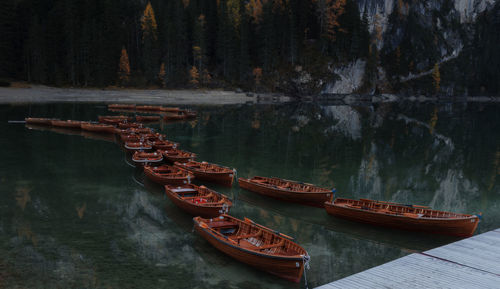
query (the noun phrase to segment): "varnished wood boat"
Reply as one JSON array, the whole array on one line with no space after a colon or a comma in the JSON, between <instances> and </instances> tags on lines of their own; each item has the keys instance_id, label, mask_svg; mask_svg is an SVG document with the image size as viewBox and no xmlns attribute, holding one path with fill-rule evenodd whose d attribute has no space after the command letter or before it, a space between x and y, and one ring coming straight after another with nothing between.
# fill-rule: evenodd
<instances>
[{"instance_id":1,"label":"varnished wood boat","mask_svg":"<svg viewBox=\"0 0 500 289\"><path fill-rule=\"evenodd\" d=\"M150 143L153 147L153 149L166 150L174 149L178 147L179 144L177 143L166 140L162 139L164 140L156 140L150 141Z\"/></svg>"},{"instance_id":2,"label":"varnished wood boat","mask_svg":"<svg viewBox=\"0 0 500 289\"><path fill-rule=\"evenodd\" d=\"M153 133L152 129L145 127L135 128L131 127L133 128L122 129L118 128L115 130L115 133L120 135L127 134L138 134L136 135L142 134Z\"/></svg>"},{"instance_id":3,"label":"varnished wood boat","mask_svg":"<svg viewBox=\"0 0 500 289\"><path fill-rule=\"evenodd\" d=\"M125 133L124 134L120 134L120 140L124 142L140 142L141 140L140 135L135 134L131 134Z\"/></svg>"},{"instance_id":4,"label":"varnished wood boat","mask_svg":"<svg viewBox=\"0 0 500 289\"><path fill-rule=\"evenodd\" d=\"M136 105L134 104L109 104L108 107L108 109L119 109L130 110L134 110Z\"/></svg>"},{"instance_id":5,"label":"varnished wood boat","mask_svg":"<svg viewBox=\"0 0 500 289\"><path fill-rule=\"evenodd\" d=\"M189 213L195 216L200 216L208 218L213 218L229 211L232 205L232 203L230 199L224 195L211 190L204 186L198 186L191 184L187 184L179 186L171 185L166 185L165 190L166 194L175 205Z\"/></svg>"},{"instance_id":6,"label":"varnished wood boat","mask_svg":"<svg viewBox=\"0 0 500 289\"><path fill-rule=\"evenodd\" d=\"M133 154L132 159L132 161L137 165L142 166L148 164L157 164L162 162L163 161L163 157L161 153L162 152L157 151L153 152L147 152L137 151Z\"/></svg>"},{"instance_id":7,"label":"varnished wood boat","mask_svg":"<svg viewBox=\"0 0 500 289\"><path fill-rule=\"evenodd\" d=\"M256 176L250 179L242 178L238 178L239 186L244 189L274 198L306 205L319 207L323 207L325 202L331 198L332 192L333 191L310 184L276 178Z\"/></svg>"},{"instance_id":8,"label":"varnished wood boat","mask_svg":"<svg viewBox=\"0 0 500 289\"><path fill-rule=\"evenodd\" d=\"M197 112L196 111L184 110L183 111L184 119L189 119L196 118L197 114Z\"/></svg>"},{"instance_id":9,"label":"varnished wood boat","mask_svg":"<svg viewBox=\"0 0 500 289\"><path fill-rule=\"evenodd\" d=\"M479 217L475 215L471 215L433 210L424 206L416 206L385 202L363 199L357 200L341 198L337 198L333 201L325 202L325 208L328 213L335 216L359 222L375 225L407 230L466 237L473 235L479 223Z\"/></svg>"},{"instance_id":10,"label":"varnished wood boat","mask_svg":"<svg viewBox=\"0 0 500 289\"><path fill-rule=\"evenodd\" d=\"M180 169L173 166L166 165L156 166L152 166L146 165L148 166L144 166L144 172L147 177L153 181L159 184L166 185L168 184L173 185L181 185L190 184L192 179L195 177L190 173L186 171Z\"/></svg>"},{"instance_id":11,"label":"varnished wood boat","mask_svg":"<svg viewBox=\"0 0 500 289\"><path fill-rule=\"evenodd\" d=\"M160 110L163 112L177 112L181 109L178 107L164 107L162 106Z\"/></svg>"},{"instance_id":12,"label":"varnished wood boat","mask_svg":"<svg viewBox=\"0 0 500 289\"><path fill-rule=\"evenodd\" d=\"M158 115L154 116L149 116L137 115L136 117L136 121L141 122L155 122L160 120L162 118Z\"/></svg>"},{"instance_id":13,"label":"varnished wood boat","mask_svg":"<svg viewBox=\"0 0 500 289\"><path fill-rule=\"evenodd\" d=\"M135 128L142 128L143 126L143 124L142 123L130 122L122 122L118 123L118 128L122 129Z\"/></svg>"},{"instance_id":14,"label":"varnished wood boat","mask_svg":"<svg viewBox=\"0 0 500 289\"><path fill-rule=\"evenodd\" d=\"M101 123L92 123L85 122L81 123L81 129L84 130L102 133L115 133L116 128L113 125Z\"/></svg>"},{"instance_id":15,"label":"varnished wood boat","mask_svg":"<svg viewBox=\"0 0 500 289\"><path fill-rule=\"evenodd\" d=\"M71 128L76 128L80 130L82 121L70 120L52 120L51 122L52 126L58 127Z\"/></svg>"},{"instance_id":16,"label":"varnished wood boat","mask_svg":"<svg viewBox=\"0 0 500 289\"><path fill-rule=\"evenodd\" d=\"M236 170L234 169L218 165L206 162L189 161L184 163L178 162L175 163L175 166L189 171L193 173L197 179L215 182L228 186L232 186Z\"/></svg>"},{"instance_id":17,"label":"varnished wood boat","mask_svg":"<svg viewBox=\"0 0 500 289\"><path fill-rule=\"evenodd\" d=\"M29 117L31 118L25 118L25 122L28 124L32 124L47 125L52 125L52 121L54 120L58 120L59 119L49 118L33 118Z\"/></svg>"},{"instance_id":18,"label":"varnished wood boat","mask_svg":"<svg viewBox=\"0 0 500 289\"><path fill-rule=\"evenodd\" d=\"M196 231L204 238L216 248L226 254L242 262L259 269L294 282L299 282L308 263L310 258L306 250L299 245L292 241L292 238L278 232L257 224L249 219L241 220L228 215L223 215L219 218L205 219L198 217L194 217L194 226Z\"/></svg>"},{"instance_id":19,"label":"varnished wood boat","mask_svg":"<svg viewBox=\"0 0 500 289\"><path fill-rule=\"evenodd\" d=\"M137 105L136 108L136 110L147 111L161 111L162 106L150 105L143 105L141 106Z\"/></svg>"},{"instance_id":20,"label":"varnished wood boat","mask_svg":"<svg viewBox=\"0 0 500 289\"><path fill-rule=\"evenodd\" d=\"M171 150L166 150L162 151L163 156L169 161L173 163L178 162L183 163L187 162L196 158L196 154L194 153L176 149L169 149Z\"/></svg>"},{"instance_id":21,"label":"varnished wood boat","mask_svg":"<svg viewBox=\"0 0 500 289\"><path fill-rule=\"evenodd\" d=\"M147 133L145 134L140 134L140 137L145 140L150 142L155 141L160 141L165 139L166 137L166 135L158 133Z\"/></svg>"},{"instance_id":22,"label":"varnished wood boat","mask_svg":"<svg viewBox=\"0 0 500 289\"><path fill-rule=\"evenodd\" d=\"M147 142L143 142L139 141L140 142L125 142L124 146L129 152L133 152L141 150L150 150L154 148Z\"/></svg>"},{"instance_id":23,"label":"varnished wood boat","mask_svg":"<svg viewBox=\"0 0 500 289\"><path fill-rule=\"evenodd\" d=\"M166 113L163 117L163 119L167 121L172 120L181 120L185 119L185 115L181 112L183 111L175 111L177 112L172 112Z\"/></svg>"},{"instance_id":24,"label":"varnished wood boat","mask_svg":"<svg viewBox=\"0 0 500 289\"><path fill-rule=\"evenodd\" d=\"M115 115L113 116L98 116L98 120L100 123L115 124L119 123L120 122L126 121L128 122L133 121L133 118L129 116L119 115Z\"/></svg>"}]
</instances>

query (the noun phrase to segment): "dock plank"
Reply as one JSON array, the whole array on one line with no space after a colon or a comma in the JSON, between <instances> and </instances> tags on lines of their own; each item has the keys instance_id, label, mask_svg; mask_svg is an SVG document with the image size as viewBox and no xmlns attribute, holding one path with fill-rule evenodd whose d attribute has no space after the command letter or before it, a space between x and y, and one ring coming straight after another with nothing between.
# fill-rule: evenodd
<instances>
[{"instance_id":1,"label":"dock plank","mask_svg":"<svg viewBox=\"0 0 500 289\"><path fill-rule=\"evenodd\" d=\"M499 288L500 280L500 228L421 253L415 253L353 275L335 281L316 288L324 289L347 288L451 288Z\"/></svg>"}]
</instances>

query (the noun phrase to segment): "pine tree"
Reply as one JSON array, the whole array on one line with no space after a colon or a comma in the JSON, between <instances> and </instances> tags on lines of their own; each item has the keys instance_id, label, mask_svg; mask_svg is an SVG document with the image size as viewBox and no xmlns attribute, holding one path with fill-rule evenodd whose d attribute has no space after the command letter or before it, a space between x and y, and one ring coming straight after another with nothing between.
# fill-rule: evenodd
<instances>
[{"instance_id":1,"label":"pine tree","mask_svg":"<svg viewBox=\"0 0 500 289\"><path fill-rule=\"evenodd\" d=\"M200 78L198 70L196 67L197 66L192 66L192 67L189 72L190 76L190 82L193 87L198 87L199 83L199 78Z\"/></svg>"},{"instance_id":2,"label":"pine tree","mask_svg":"<svg viewBox=\"0 0 500 289\"><path fill-rule=\"evenodd\" d=\"M128 55L126 50L124 46L121 51L121 54L120 58L118 75L119 79L119 83L123 86L128 84L130 79L129 80L130 72L130 67Z\"/></svg>"},{"instance_id":3,"label":"pine tree","mask_svg":"<svg viewBox=\"0 0 500 289\"><path fill-rule=\"evenodd\" d=\"M158 35L158 30L154 12L150 2L148 2L144 11L143 16L141 20L142 40L143 48L143 66L145 74L146 81L150 83L154 82L156 78L156 74L159 57L158 55L159 53L157 45Z\"/></svg>"},{"instance_id":4,"label":"pine tree","mask_svg":"<svg viewBox=\"0 0 500 289\"><path fill-rule=\"evenodd\" d=\"M439 68L439 64L437 63L435 63L434 68L432 74L433 84L434 92L437 93L439 92L440 88L440 82L441 80Z\"/></svg>"},{"instance_id":5,"label":"pine tree","mask_svg":"<svg viewBox=\"0 0 500 289\"><path fill-rule=\"evenodd\" d=\"M160 67L160 69L158 74L158 78L161 87L165 87L166 79L165 63L163 62Z\"/></svg>"}]
</instances>

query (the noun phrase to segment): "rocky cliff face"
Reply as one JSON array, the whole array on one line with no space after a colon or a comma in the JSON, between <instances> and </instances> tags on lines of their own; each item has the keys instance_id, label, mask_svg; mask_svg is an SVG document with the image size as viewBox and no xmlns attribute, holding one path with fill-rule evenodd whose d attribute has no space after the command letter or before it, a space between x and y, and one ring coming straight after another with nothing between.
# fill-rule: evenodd
<instances>
[{"instance_id":1,"label":"rocky cliff face","mask_svg":"<svg viewBox=\"0 0 500 289\"><path fill-rule=\"evenodd\" d=\"M482 49L487 49L496 42L495 27L500 21L500 2L496 0L435 0L431 1L413 0L357 0L360 13L360 17L368 19L369 30L372 37L372 53L376 53L372 60L377 68L372 74L371 91L376 88L393 92L428 92L433 90L433 80L431 75L436 64L448 74L441 75L439 93L452 94L474 94L495 91L497 86L489 84L478 85L477 91L462 84L457 84L461 78L468 78L462 70L485 70L481 63L473 67L466 67L465 62L473 62L481 53ZM336 80L325 86L324 93L350 93L359 91L363 86L360 81L347 81L352 76L366 78L368 66L357 65L355 60L353 63L335 69ZM486 74L489 83L499 80L497 74ZM355 83L358 85L345 85L346 82Z\"/></svg>"}]
</instances>

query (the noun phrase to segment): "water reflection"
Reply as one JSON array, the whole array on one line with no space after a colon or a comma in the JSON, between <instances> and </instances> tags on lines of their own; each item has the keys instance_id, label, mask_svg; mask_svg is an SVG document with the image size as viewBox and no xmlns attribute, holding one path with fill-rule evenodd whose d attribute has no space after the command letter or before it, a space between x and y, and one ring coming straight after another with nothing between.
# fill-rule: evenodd
<instances>
[{"instance_id":1,"label":"water reflection","mask_svg":"<svg viewBox=\"0 0 500 289\"><path fill-rule=\"evenodd\" d=\"M130 157L106 135L91 135L78 131L54 130L49 127L10 125L3 121L0 125L5 136L0 141L3 165L0 169L0 267L7 263L8 268L0 271L18 276L6 278L6 287L119 287L124 284L137 288L208 288L217 287L252 288L302 288L303 284L291 284L244 265L222 254L197 235L192 233L192 217L166 200L162 187L146 179L141 171L126 164ZM283 105L200 107L198 120L188 122L152 124L187 150L198 153L199 159L237 168L239 176L265 175L311 182L324 187L336 187L341 196L370 198L433 206L438 209L469 213L482 211L484 216L480 231L495 229L500 221L499 153L500 117L498 105L384 104L369 106L324 106L300 103ZM312 262L308 277L311 287L349 275L407 254L441 245L457 239L372 227L334 218L322 210L281 202L239 189L210 185L214 189L233 198L232 215L246 217L294 237L311 254ZM23 119L31 109L32 116L51 116L63 119L92 119L108 113L104 105L53 105L27 107L0 107L1 116L10 119Z\"/></svg>"}]
</instances>

